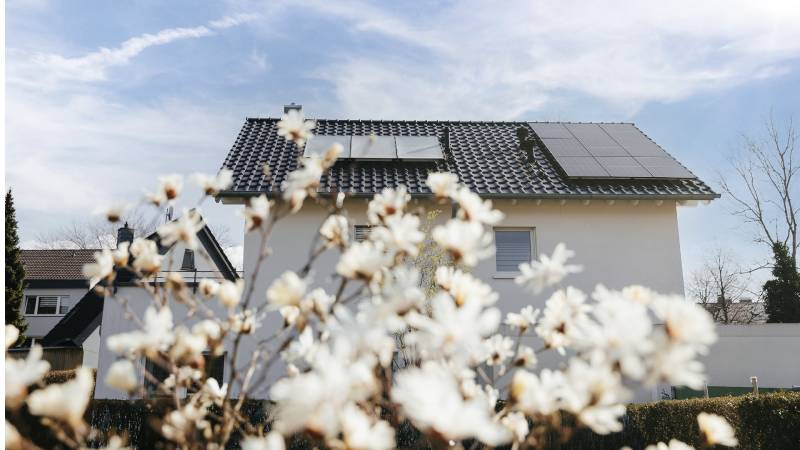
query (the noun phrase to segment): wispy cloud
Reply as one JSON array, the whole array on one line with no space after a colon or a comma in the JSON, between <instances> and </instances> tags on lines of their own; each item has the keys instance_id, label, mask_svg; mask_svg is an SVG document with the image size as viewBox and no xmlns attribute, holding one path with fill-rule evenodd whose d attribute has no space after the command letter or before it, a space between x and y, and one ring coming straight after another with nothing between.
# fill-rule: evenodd
<instances>
[{"instance_id":1,"label":"wispy cloud","mask_svg":"<svg viewBox=\"0 0 800 450\"><path fill-rule=\"evenodd\" d=\"M589 96L632 113L648 102L674 102L702 92L734 86L753 80L779 75L800 58L800 3L792 2L761 3L721 1L697 2L688 0L663 3L557 1L553 2L509 1L502 5L473 1L427 4L424 14L389 13L359 1L332 4L313 1L304 4L321 15L339 19L348 31L389 38L396 46L372 52L345 53L329 66L319 67L318 75L332 83L339 103L352 116L406 117L515 118L527 111L542 110L556 96L572 95Z\"/></svg>"}]
</instances>

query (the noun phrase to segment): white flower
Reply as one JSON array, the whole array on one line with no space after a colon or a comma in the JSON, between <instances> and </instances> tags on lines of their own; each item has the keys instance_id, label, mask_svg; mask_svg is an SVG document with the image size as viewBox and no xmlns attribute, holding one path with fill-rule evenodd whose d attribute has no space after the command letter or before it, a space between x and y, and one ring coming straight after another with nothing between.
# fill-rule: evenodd
<instances>
[{"instance_id":1,"label":"white flower","mask_svg":"<svg viewBox=\"0 0 800 450\"><path fill-rule=\"evenodd\" d=\"M83 415L90 400L91 393L94 387L94 382L92 370L86 367L81 367L77 369L75 378L62 384L54 384L31 393L27 399L28 409L32 415L44 416L63 421L75 428L80 428L83 421Z\"/></svg>"},{"instance_id":2,"label":"white flower","mask_svg":"<svg viewBox=\"0 0 800 450\"><path fill-rule=\"evenodd\" d=\"M499 297L497 293L493 291L491 287L477 278L460 270L447 266L439 266L435 273L435 280L437 285L450 294L458 306L471 302L477 302L482 305L487 306L495 304Z\"/></svg>"},{"instance_id":3,"label":"white flower","mask_svg":"<svg viewBox=\"0 0 800 450\"><path fill-rule=\"evenodd\" d=\"M277 124L277 134L288 140L292 141L299 147L303 147L308 140L314 135L310 132L315 128L315 122L312 120L305 120L302 112L293 109L285 113Z\"/></svg>"},{"instance_id":4,"label":"white flower","mask_svg":"<svg viewBox=\"0 0 800 450\"><path fill-rule=\"evenodd\" d=\"M192 364L202 360L202 352L206 349L207 343L205 336L191 332L184 327L178 327L175 332L174 342L169 351L170 358L179 363Z\"/></svg>"},{"instance_id":5,"label":"white flower","mask_svg":"<svg viewBox=\"0 0 800 450\"><path fill-rule=\"evenodd\" d=\"M193 181L202 189L205 194L210 196L217 195L219 192L229 188L232 184L233 180L233 172L228 169L223 169L215 176L213 176L201 173L197 173L192 176Z\"/></svg>"},{"instance_id":6,"label":"white flower","mask_svg":"<svg viewBox=\"0 0 800 450\"><path fill-rule=\"evenodd\" d=\"M166 200L172 200L178 197L182 189L183 183L183 179L181 175L177 174L172 174L159 177L160 186L158 192L162 194Z\"/></svg>"},{"instance_id":7,"label":"white flower","mask_svg":"<svg viewBox=\"0 0 800 450\"><path fill-rule=\"evenodd\" d=\"M458 186L458 177L454 174L446 172L438 172L436 173L430 173L427 178L426 184L431 190L434 195L439 198L446 198L454 194Z\"/></svg>"},{"instance_id":8,"label":"white flower","mask_svg":"<svg viewBox=\"0 0 800 450\"><path fill-rule=\"evenodd\" d=\"M111 277L114 272L114 258L110 249L104 249L100 252L94 252L95 263L88 263L83 266L83 275L89 279L90 286L94 286L100 281Z\"/></svg>"},{"instance_id":9,"label":"white flower","mask_svg":"<svg viewBox=\"0 0 800 450\"><path fill-rule=\"evenodd\" d=\"M621 376L605 365L591 365L580 359L574 357L570 362L566 373L567 381L563 390L563 404L562 408L576 415L579 421L592 429L595 433L604 434L622 430L622 425L618 418L625 414L625 406L621 403L629 399L630 393L621 385Z\"/></svg>"},{"instance_id":10,"label":"white flower","mask_svg":"<svg viewBox=\"0 0 800 450\"><path fill-rule=\"evenodd\" d=\"M5 330L5 338L6 350L15 344L19 337L19 330L13 325L6 325Z\"/></svg>"},{"instance_id":11,"label":"white flower","mask_svg":"<svg viewBox=\"0 0 800 450\"><path fill-rule=\"evenodd\" d=\"M225 307L232 308L239 304L245 285L243 280L239 279L235 281L224 280L220 282L218 292L217 294L219 302Z\"/></svg>"},{"instance_id":12,"label":"white flower","mask_svg":"<svg viewBox=\"0 0 800 450\"><path fill-rule=\"evenodd\" d=\"M563 347L571 345L574 333L579 323L588 320L587 313L591 308L585 304L586 296L579 290L570 286L563 290L556 291L546 303L544 311L538 325L535 330L549 348L554 348L563 353Z\"/></svg>"},{"instance_id":13,"label":"white flower","mask_svg":"<svg viewBox=\"0 0 800 450\"><path fill-rule=\"evenodd\" d=\"M338 247L342 248L347 245L349 238L349 229L347 219L341 215L336 214L329 216L322 225L319 231L324 240L326 247Z\"/></svg>"},{"instance_id":14,"label":"white flower","mask_svg":"<svg viewBox=\"0 0 800 450\"><path fill-rule=\"evenodd\" d=\"M443 356L449 357L457 365L479 362L484 355L483 338L495 332L500 321L500 311L494 308L483 309L482 305L476 302L468 303L458 308L452 298L445 294L439 294L431 300L431 306L432 312L430 317L414 312L410 313L407 319L408 323L418 330L409 334L410 343L417 344L422 355L428 358Z\"/></svg>"},{"instance_id":15,"label":"white flower","mask_svg":"<svg viewBox=\"0 0 800 450\"><path fill-rule=\"evenodd\" d=\"M702 412L698 414L697 419L700 431L707 445L712 446L717 445L721 445L730 447L734 447L738 445L738 440L735 436L734 430L724 417L714 414Z\"/></svg>"},{"instance_id":16,"label":"white flower","mask_svg":"<svg viewBox=\"0 0 800 450\"><path fill-rule=\"evenodd\" d=\"M151 305L145 310L143 330L137 330L110 336L107 340L107 346L114 352L120 354L135 354L142 352L147 355L153 355L167 348L174 341L172 311L167 307L157 309Z\"/></svg>"},{"instance_id":17,"label":"white flower","mask_svg":"<svg viewBox=\"0 0 800 450\"><path fill-rule=\"evenodd\" d=\"M228 387L227 382L220 386L217 380L213 378L208 378L205 382L203 388L204 393L208 395L212 402L220 407L226 395Z\"/></svg>"},{"instance_id":18,"label":"white flower","mask_svg":"<svg viewBox=\"0 0 800 450\"><path fill-rule=\"evenodd\" d=\"M352 404L348 404L342 412L341 417L343 435L343 439L348 449L355 450L385 450L394 449L396 445L394 429L386 422L382 420L373 420L359 408Z\"/></svg>"},{"instance_id":19,"label":"white flower","mask_svg":"<svg viewBox=\"0 0 800 450\"><path fill-rule=\"evenodd\" d=\"M265 194L255 197L249 199L248 204L243 211L242 215L245 219L245 227L246 231L251 231L261 227L263 223L265 223L269 215L271 204Z\"/></svg>"},{"instance_id":20,"label":"white flower","mask_svg":"<svg viewBox=\"0 0 800 450\"><path fill-rule=\"evenodd\" d=\"M385 226L378 226L371 230L370 239L374 241L378 241L383 243L386 249L392 252L408 254L411 257L415 257L418 253L418 245L425 239L425 234L419 230L420 221L418 217L410 214L405 215L395 214L384 219Z\"/></svg>"},{"instance_id":21,"label":"white flower","mask_svg":"<svg viewBox=\"0 0 800 450\"><path fill-rule=\"evenodd\" d=\"M549 415L560 409L560 396L566 383L563 372L544 369L538 375L522 370L517 370L514 374L510 388L510 395L514 409L521 411L530 416L539 415Z\"/></svg>"},{"instance_id":22,"label":"white flower","mask_svg":"<svg viewBox=\"0 0 800 450\"><path fill-rule=\"evenodd\" d=\"M506 317L505 323L511 327L517 329L521 333L523 333L536 323L540 311L529 305L522 308L522 310L518 313L508 313Z\"/></svg>"},{"instance_id":23,"label":"white flower","mask_svg":"<svg viewBox=\"0 0 800 450\"><path fill-rule=\"evenodd\" d=\"M105 381L108 386L121 391L130 392L134 390L139 384L134 365L131 361L125 359L114 362L110 367L107 375Z\"/></svg>"},{"instance_id":24,"label":"white flower","mask_svg":"<svg viewBox=\"0 0 800 450\"><path fill-rule=\"evenodd\" d=\"M648 365L645 384L650 385L661 383L679 386L686 386L696 390L702 389L706 379L702 363L696 360L697 352L687 345L671 345L657 336L655 340L655 350L648 360Z\"/></svg>"},{"instance_id":25,"label":"white flower","mask_svg":"<svg viewBox=\"0 0 800 450\"><path fill-rule=\"evenodd\" d=\"M121 267L127 265L129 260L129 252L130 242L123 242L118 244L118 247L112 251L112 257L114 264Z\"/></svg>"},{"instance_id":26,"label":"white flower","mask_svg":"<svg viewBox=\"0 0 800 450\"><path fill-rule=\"evenodd\" d=\"M108 222L114 223L119 222L127 209L129 208L129 205L123 204L118 204L105 207L101 207L94 210L94 214L101 215L105 217Z\"/></svg>"},{"instance_id":27,"label":"white flower","mask_svg":"<svg viewBox=\"0 0 800 450\"><path fill-rule=\"evenodd\" d=\"M492 202L488 200L484 201L476 194L472 192L466 187L460 187L452 198L458 203L457 217L463 220L480 223L488 225L495 225L503 219L504 214L498 210L492 209Z\"/></svg>"},{"instance_id":28,"label":"white flower","mask_svg":"<svg viewBox=\"0 0 800 450\"><path fill-rule=\"evenodd\" d=\"M263 437L249 436L245 436L241 443L241 450L285 450L285 440L279 433L272 431Z\"/></svg>"},{"instance_id":29,"label":"white flower","mask_svg":"<svg viewBox=\"0 0 800 450\"><path fill-rule=\"evenodd\" d=\"M219 283L211 279L206 278L202 278L199 283L198 287L200 292L202 296L206 297L210 297L216 295L220 287Z\"/></svg>"},{"instance_id":30,"label":"white flower","mask_svg":"<svg viewBox=\"0 0 800 450\"><path fill-rule=\"evenodd\" d=\"M210 319L206 319L199 322L195 324L192 328L192 333L199 336L203 336L205 339L213 341L217 340L221 337L222 331L220 325L215 321Z\"/></svg>"},{"instance_id":31,"label":"white flower","mask_svg":"<svg viewBox=\"0 0 800 450\"><path fill-rule=\"evenodd\" d=\"M335 301L335 297L326 293L323 288L316 288L308 294L307 298L313 306L313 310L321 320L325 321L330 313L331 307Z\"/></svg>"},{"instance_id":32,"label":"white flower","mask_svg":"<svg viewBox=\"0 0 800 450\"><path fill-rule=\"evenodd\" d=\"M662 442L652 445L647 446L644 450L695 450L693 447L681 441L675 439L671 439L668 445Z\"/></svg>"},{"instance_id":33,"label":"white flower","mask_svg":"<svg viewBox=\"0 0 800 450\"><path fill-rule=\"evenodd\" d=\"M23 447L22 438L17 429L7 421L5 423L5 450L21 450Z\"/></svg>"},{"instance_id":34,"label":"white flower","mask_svg":"<svg viewBox=\"0 0 800 450\"><path fill-rule=\"evenodd\" d=\"M294 272L290 271L286 271L277 279L271 284L266 293L267 301L275 310L285 306L299 306L304 297L307 287L307 281L301 278Z\"/></svg>"},{"instance_id":35,"label":"white flower","mask_svg":"<svg viewBox=\"0 0 800 450\"><path fill-rule=\"evenodd\" d=\"M582 270L581 266L565 264L568 259L574 256L574 252L567 249L563 243L559 243L556 247L551 257L544 254L540 255L539 261L533 261L529 263L524 263L519 266L521 273L515 280L517 284L526 285L536 293L540 292L546 287L554 285L558 283L567 275L571 273L576 273Z\"/></svg>"},{"instance_id":36,"label":"white flower","mask_svg":"<svg viewBox=\"0 0 800 450\"><path fill-rule=\"evenodd\" d=\"M253 310L250 309L243 311L230 318L230 328L235 332L243 334L249 334L255 331L258 324L255 319L255 315Z\"/></svg>"},{"instance_id":37,"label":"white flower","mask_svg":"<svg viewBox=\"0 0 800 450\"><path fill-rule=\"evenodd\" d=\"M43 351L41 345L35 345L31 347L25 360L11 358L7 357L5 363L5 397L7 406L15 407L19 405L24 398L28 386L39 381L47 372L50 368L50 364L46 361L42 360ZM9 329L7 325L7 344L9 336Z\"/></svg>"},{"instance_id":38,"label":"white flower","mask_svg":"<svg viewBox=\"0 0 800 450\"><path fill-rule=\"evenodd\" d=\"M406 187L401 185L397 189L387 188L383 189L381 193L375 195L368 205L367 216L371 225L379 225L388 217L398 214L403 214L407 203L411 198L407 191Z\"/></svg>"},{"instance_id":39,"label":"white flower","mask_svg":"<svg viewBox=\"0 0 800 450\"><path fill-rule=\"evenodd\" d=\"M392 332L399 332L406 328L405 316L411 311L419 309L426 297L420 288L420 274L418 270L412 267L404 266L399 266L386 272L379 290L373 296L371 302L363 302L360 306L368 322L384 326Z\"/></svg>"},{"instance_id":40,"label":"white flower","mask_svg":"<svg viewBox=\"0 0 800 450\"><path fill-rule=\"evenodd\" d=\"M675 344L687 345L701 353L705 353L710 345L716 341L715 325L712 317L707 310L696 304L687 301L679 296L663 296L657 298L652 302L651 307L657 318L664 322L663 329L669 341Z\"/></svg>"},{"instance_id":41,"label":"white flower","mask_svg":"<svg viewBox=\"0 0 800 450\"><path fill-rule=\"evenodd\" d=\"M192 210L185 213L178 219L164 224L157 228L157 233L161 239L161 245L168 247L177 242L183 242L189 249L196 249L198 244L196 233L204 227L203 223L200 216L197 212Z\"/></svg>"},{"instance_id":42,"label":"white flower","mask_svg":"<svg viewBox=\"0 0 800 450\"><path fill-rule=\"evenodd\" d=\"M307 196L316 196L316 190L319 185L321 176L327 168L325 161L317 155L311 155L311 157L301 159L302 167L290 172L286 180L282 183L283 199L290 202L291 210L293 214L300 210L304 201Z\"/></svg>"},{"instance_id":43,"label":"white flower","mask_svg":"<svg viewBox=\"0 0 800 450\"><path fill-rule=\"evenodd\" d=\"M526 417L521 412L512 412L501 419L501 423L512 432L514 442L523 442L526 438L529 432L529 426Z\"/></svg>"},{"instance_id":44,"label":"white flower","mask_svg":"<svg viewBox=\"0 0 800 450\"><path fill-rule=\"evenodd\" d=\"M517 367L532 368L537 364L537 359L535 351L531 348L525 345L521 345L518 350L517 354L512 364Z\"/></svg>"},{"instance_id":45,"label":"white flower","mask_svg":"<svg viewBox=\"0 0 800 450\"><path fill-rule=\"evenodd\" d=\"M432 235L435 241L444 249L449 252L455 261L471 267L476 265L478 260L485 258L494 254L494 248L492 244L492 238L491 234L485 232L484 228L481 224L474 222L468 222L451 218L445 225L440 225L434 228Z\"/></svg>"},{"instance_id":46,"label":"white flower","mask_svg":"<svg viewBox=\"0 0 800 450\"><path fill-rule=\"evenodd\" d=\"M134 257L133 266L135 269L147 275L157 273L160 269L163 257L158 251L158 247L154 241L148 239L136 238L130 246L129 250L130 255Z\"/></svg>"},{"instance_id":47,"label":"white flower","mask_svg":"<svg viewBox=\"0 0 800 450\"><path fill-rule=\"evenodd\" d=\"M498 366L503 365L506 360L514 355L513 346L514 348L514 341L507 337L498 334L489 338L486 342L488 355L486 359L486 364L493 366Z\"/></svg>"},{"instance_id":48,"label":"white flower","mask_svg":"<svg viewBox=\"0 0 800 450\"><path fill-rule=\"evenodd\" d=\"M309 325L303 331L298 337L298 338L292 341L289 346L281 355L285 361L292 363L299 360L303 360L310 363L313 359L316 348L312 329Z\"/></svg>"},{"instance_id":49,"label":"white flower","mask_svg":"<svg viewBox=\"0 0 800 450\"><path fill-rule=\"evenodd\" d=\"M390 262L390 256L388 256L380 244L370 241L356 242L348 248L340 258L337 264L336 269L337 273L345 277L353 279L372 280L375 275L380 273L381 268Z\"/></svg>"},{"instance_id":50,"label":"white flower","mask_svg":"<svg viewBox=\"0 0 800 450\"><path fill-rule=\"evenodd\" d=\"M398 403L407 417L420 429L426 432L434 432L445 439L458 440L474 437L491 446L497 446L509 442L512 438L511 431L499 423L492 420L493 411L480 390L475 391L477 396L466 401L462 395L457 378L447 369L433 362L426 362L419 368L412 368L399 372L396 376L396 381L391 393L392 401Z\"/></svg>"}]
</instances>

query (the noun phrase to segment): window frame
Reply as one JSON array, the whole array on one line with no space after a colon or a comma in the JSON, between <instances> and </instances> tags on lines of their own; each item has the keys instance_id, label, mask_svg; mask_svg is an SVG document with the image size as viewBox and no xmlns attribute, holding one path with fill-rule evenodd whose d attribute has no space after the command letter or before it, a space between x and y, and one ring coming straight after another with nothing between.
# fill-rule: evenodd
<instances>
[{"instance_id":1,"label":"window frame","mask_svg":"<svg viewBox=\"0 0 800 450\"><path fill-rule=\"evenodd\" d=\"M367 224L354 224L353 229L352 242L363 242L369 240L369 234L375 226ZM358 229L366 229L366 234L363 239L358 240Z\"/></svg>"},{"instance_id":2,"label":"window frame","mask_svg":"<svg viewBox=\"0 0 800 450\"><path fill-rule=\"evenodd\" d=\"M498 279L514 279L522 273L518 270L514 271L498 271L497 268L496 231L511 231L528 232L530 241L530 256L532 260L538 254L536 242L537 234L537 230L535 226L503 226L501 227L493 227L495 250L493 274L493 278Z\"/></svg>"},{"instance_id":3,"label":"window frame","mask_svg":"<svg viewBox=\"0 0 800 450\"><path fill-rule=\"evenodd\" d=\"M64 305L64 300L69 299L69 295L56 295L34 294L25 295L25 303L23 313L23 315L33 317L54 317L66 315L69 311L69 309L65 312L61 313L62 306L66 306L69 308L69 305ZM40 301L42 297L54 297L57 299L56 304L56 313L52 314L47 314L39 313ZM35 299L34 313L28 313L28 303L32 297Z\"/></svg>"}]
</instances>

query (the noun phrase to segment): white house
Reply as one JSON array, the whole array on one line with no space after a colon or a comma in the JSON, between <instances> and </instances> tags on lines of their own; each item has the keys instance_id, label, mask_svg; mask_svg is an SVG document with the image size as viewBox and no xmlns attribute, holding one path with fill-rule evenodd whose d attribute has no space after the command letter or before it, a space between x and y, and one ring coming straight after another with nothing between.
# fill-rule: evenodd
<instances>
[{"instance_id":1,"label":"white house","mask_svg":"<svg viewBox=\"0 0 800 450\"><path fill-rule=\"evenodd\" d=\"M495 228L496 256L479 264L473 272L499 292L503 312L515 311L529 303L541 308L547 295L534 298L513 282L518 265L542 253L550 253L561 241L577 252L576 261L587 269L568 281L589 292L600 282L613 289L639 283L665 293L683 294L683 285L677 208L712 200L720 196L630 123L467 122L364 120L316 120L315 137L301 150L277 134L277 118L247 118L222 167L234 171L234 186L218 196L224 204L242 205L251 197L264 193L279 201L281 184L306 152L323 152L333 141L344 145L344 155L322 178L318 195L334 197L338 192L346 193L345 209L354 222L353 237L358 237L366 223L367 200L384 188L406 186L416 203L439 211L437 220L443 221L455 214L450 205L434 205L424 181L431 171L447 171L458 174L459 180L505 213L505 220ZM316 232L327 211L309 201L301 211L277 223L270 244L274 255L257 275L255 292L264 292L272 280L287 270L297 270L304 265ZM318 260L313 283L334 290L333 265L338 255L331 251ZM259 236L252 232L244 238L244 279L249 279L258 256ZM269 166L268 176L264 174L263 165Z\"/></svg>"}]
</instances>

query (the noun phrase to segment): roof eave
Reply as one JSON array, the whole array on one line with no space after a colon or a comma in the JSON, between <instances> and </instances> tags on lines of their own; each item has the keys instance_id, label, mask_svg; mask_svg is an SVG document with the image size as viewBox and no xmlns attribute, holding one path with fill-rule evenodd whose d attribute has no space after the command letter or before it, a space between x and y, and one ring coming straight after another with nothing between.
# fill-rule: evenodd
<instances>
[{"instance_id":1,"label":"roof eave","mask_svg":"<svg viewBox=\"0 0 800 450\"><path fill-rule=\"evenodd\" d=\"M699 194L567 194L530 194L508 193L476 193L480 196L489 199L526 199L535 200L539 199L572 200L585 200L589 199L608 200L713 200L721 197L719 193ZM278 196L281 192L267 191L222 191L216 197L217 201L221 200L239 198L247 198L265 194L271 198ZM368 198L373 196L377 193L363 192L349 193L345 192L345 196L356 198ZM430 193L410 193L411 197L418 198L432 197ZM329 196L334 194L326 192L319 192L318 195Z\"/></svg>"}]
</instances>

